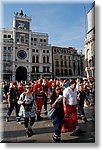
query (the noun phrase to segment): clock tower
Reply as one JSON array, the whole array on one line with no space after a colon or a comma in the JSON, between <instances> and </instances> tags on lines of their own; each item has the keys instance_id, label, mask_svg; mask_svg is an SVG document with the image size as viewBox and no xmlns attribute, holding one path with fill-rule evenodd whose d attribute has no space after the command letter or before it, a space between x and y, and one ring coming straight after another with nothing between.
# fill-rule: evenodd
<instances>
[{"instance_id":1,"label":"clock tower","mask_svg":"<svg viewBox=\"0 0 102 150\"><path fill-rule=\"evenodd\" d=\"M15 15L13 19L13 28L26 30L30 30L30 27L31 17L29 17L25 14L24 13L22 9L21 8L20 12L15 13Z\"/></svg>"},{"instance_id":2,"label":"clock tower","mask_svg":"<svg viewBox=\"0 0 102 150\"><path fill-rule=\"evenodd\" d=\"M23 80L23 77L26 81L28 79L29 81L31 74L30 75L31 71L31 57L32 59L31 54L31 35L30 24L32 19L30 18L32 17L30 17L25 14L24 13L22 9L21 8L20 12L15 13L15 14L13 18L13 28L12 26L13 34L13 41L14 39L13 48L13 72L12 79L15 80L15 79L19 80ZM24 68L25 72L25 75L22 69L19 68ZM20 73L19 71L20 69Z\"/></svg>"}]
</instances>

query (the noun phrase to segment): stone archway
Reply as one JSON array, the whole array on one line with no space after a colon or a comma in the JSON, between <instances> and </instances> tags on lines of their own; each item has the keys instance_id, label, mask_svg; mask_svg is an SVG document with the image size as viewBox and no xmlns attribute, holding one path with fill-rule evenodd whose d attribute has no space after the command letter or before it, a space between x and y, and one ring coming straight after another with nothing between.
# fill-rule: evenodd
<instances>
[{"instance_id":1,"label":"stone archway","mask_svg":"<svg viewBox=\"0 0 102 150\"><path fill-rule=\"evenodd\" d=\"M23 81L27 80L27 69L25 67L21 66L17 68L16 73L16 80L19 81L23 80Z\"/></svg>"}]
</instances>

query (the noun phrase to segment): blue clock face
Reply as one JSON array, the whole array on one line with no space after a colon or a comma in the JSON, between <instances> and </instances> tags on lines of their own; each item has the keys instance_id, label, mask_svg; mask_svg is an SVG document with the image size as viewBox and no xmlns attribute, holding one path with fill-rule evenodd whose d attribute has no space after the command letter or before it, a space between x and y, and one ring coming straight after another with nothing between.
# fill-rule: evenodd
<instances>
[{"instance_id":1,"label":"blue clock face","mask_svg":"<svg viewBox=\"0 0 102 150\"><path fill-rule=\"evenodd\" d=\"M29 23L28 22L20 21L16 21L16 27L17 27L21 29L28 29L29 31Z\"/></svg>"},{"instance_id":2,"label":"blue clock face","mask_svg":"<svg viewBox=\"0 0 102 150\"><path fill-rule=\"evenodd\" d=\"M27 53L23 50L21 50L17 52L17 56L18 58L23 60L24 59L27 57Z\"/></svg>"}]
</instances>

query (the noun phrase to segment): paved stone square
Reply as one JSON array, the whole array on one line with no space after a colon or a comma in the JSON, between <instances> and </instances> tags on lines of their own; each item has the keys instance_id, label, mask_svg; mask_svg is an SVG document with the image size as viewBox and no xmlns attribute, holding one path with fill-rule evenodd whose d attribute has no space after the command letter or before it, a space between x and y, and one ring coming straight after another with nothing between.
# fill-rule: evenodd
<instances>
[{"instance_id":1,"label":"paved stone square","mask_svg":"<svg viewBox=\"0 0 102 150\"><path fill-rule=\"evenodd\" d=\"M16 123L15 112L14 110L11 116L10 121L11 122L6 122L5 120L7 109L7 104L3 104L3 109L2 116L1 120L3 124L3 138L1 142L4 143L53 143L52 138L53 133L54 131L52 122L48 118L43 112L43 107L42 110L42 116L45 118L41 121L36 121L34 125L33 126L34 135L31 137L26 137L25 132L24 126L25 125ZM84 130L87 132L84 135L80 136L71 136L69 135L73 132L62 133L62 139L61 143L94 143L95 141L95 122L93 118L92 117L93 111L93 107L91 106L85 108L86 116L88 118L88 122L86 123L85 123L81 120L79 120L79 124L82 130ZM49 105L48 103L48 107L49 109ZM22 122L23 124L23 119Z\"/></svg>"}]
</instances>

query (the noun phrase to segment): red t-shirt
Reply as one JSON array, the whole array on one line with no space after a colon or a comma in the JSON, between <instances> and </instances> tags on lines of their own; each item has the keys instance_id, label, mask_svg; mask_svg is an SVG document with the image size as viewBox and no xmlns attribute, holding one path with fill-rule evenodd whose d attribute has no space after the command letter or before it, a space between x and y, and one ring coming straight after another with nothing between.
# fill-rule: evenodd
<instances>
[{"instance_id":1,"label":"red t-shirt","mask_svg":"<svg viewBox=\"0 0 102 150\"><path fill-rule=\"evenodd\" d=\"M24 89L21 85L20 87L19 85L18 90L20 94L21 95L24 91Z\"/></svg>"},{"instance_id":2,"label":"red t-shirt","mask_svg":"<svg viewBox=\"0 0 102 150\"><path fill-rule=\"evenodd\" d=\"M48 88L51 88L52 86L52 82L50 81L48 81Z\"/></svg>"}]
</instances>

